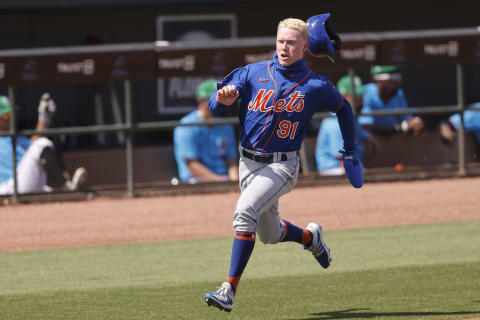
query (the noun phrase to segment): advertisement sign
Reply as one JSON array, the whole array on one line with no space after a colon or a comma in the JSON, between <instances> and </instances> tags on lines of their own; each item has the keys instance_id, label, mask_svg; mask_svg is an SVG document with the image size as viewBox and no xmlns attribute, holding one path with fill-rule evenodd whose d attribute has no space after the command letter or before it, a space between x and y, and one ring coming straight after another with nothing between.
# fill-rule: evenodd
<instances>
[{"instance_id":1,"label":"advertisement sign","mask_svg":"<svg viewBox=\"0 0 480 320\"><path fill-rule=\"evenodd\" d=\"M159 76L158 83L158 112L162 114L173 114L189 112L197 107L195 96L195 90L197 85L204 80L211 79L221 80L233 70L247 64L261 61L272 58L274 53L274 48L271 46L263 46L259 47L241 47L206 49L167 51L158 51L156 56L157 62L157 71Z\"/></svg>"},{"instance_id":2,"label":"advertisement sign","mask_svg":"<svg viewBox=\"0 0 480 320\"><path fill-rule=\"evenodd\" d=\"M159 78L157 82L157 109L160 114L177 114L189 112L197 107L194 93L197 85L205 79L210 78L215 75L227 72L226 63L227 56L222 49L215 50L194 50L177 54L165 53L157 53L157 67L159 74ZM189 15L157 16L157 40L189 42L209 41L215 39L228 39L237 37L237 24L235 14L213 14L211 15Z\"/></svg>"},{"instance_id":3,"label":"advertisement sign","mask_svg":"<svg viewBox=\"0 0 480 320\"><path fill-rule=\"evenodd\" d=\"M118 81L129 79L151 79L155 77L155 70L152 66L155 60L154 51L137 51L98 53L62 55L44 55L34 56L0 57L0 84L17 86L21 87L30 86L54 84L75 84Z\"/></svg>"},{"instance_id":4,"label":"advertisement sign","mask_svg":"<svg viewBox=\"0 0 480 320\"><path fill-rule=\"evenodd\" d=\"M480 37L468 36L460 36L458 37L446 37L424 38L386 40L382 41L381 48L381 61L385 64L402 64L414 66L437 65L450 65L458 63L462 61L463 63L480 62Z\"/></svg>"}]
</instances>

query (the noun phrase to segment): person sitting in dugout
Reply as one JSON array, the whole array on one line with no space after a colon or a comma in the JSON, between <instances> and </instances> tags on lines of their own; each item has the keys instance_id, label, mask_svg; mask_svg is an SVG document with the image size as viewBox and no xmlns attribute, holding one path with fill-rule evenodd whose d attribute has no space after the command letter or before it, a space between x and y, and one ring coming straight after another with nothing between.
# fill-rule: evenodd
<instances>
[{"instance_id":1,"label":"person sitting in dugout","mask_svg":"<svg viewBox=\"0 0 480 320\"><path fill-rule=\"evenodd\" d=\"M177 126L174 130L174 151L178 169L178 173L180 181L188 183L230 181L238 180L238 160L237 141L235 135L234 129L232 125L198 125L196 126ZM213 79L209 79L200 83L196 89L195 96L198 103L198 108L180 119L181 124L198 123L208 119L213 119L216 117L208 110L208 102L210 97L217 89L216 85L217 81Z\"/></svg>"},{"instance_id":2,"label":"person sitting in dugout","mask_svg":"<svg viewBox=\"0 0 480 320\"><path fill-rule=\"evenodd\" d=\"M60 155L57 151L54 144L49 138L38 135L34 135L29 138L24 136L18 136L15 140L17 188L17 193L50 192L56 189L61 189L71 191L77 191L85 184L87 177L87 171L81 167L77 168L72 179L66 170L63 169ZM12 143L12 138L8 136L0 137L0 195L14 194L14 182L13 173L14 167L12 154L13 150ZM56 110L56 106L53 100L48 93L44 93L41 97L38 109L38 118L36 130L43 130L49 128L53 115ZM12 107L9 98L5 96L0 96L0 131L6 131L10 130L11 112Z\"/></svg>"}]
</instances>

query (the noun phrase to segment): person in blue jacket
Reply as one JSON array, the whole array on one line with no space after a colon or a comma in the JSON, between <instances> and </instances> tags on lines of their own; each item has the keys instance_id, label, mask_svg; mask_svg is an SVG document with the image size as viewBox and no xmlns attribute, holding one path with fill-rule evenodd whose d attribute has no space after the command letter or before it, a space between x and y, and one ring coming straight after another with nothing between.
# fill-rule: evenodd
<instances>
[{"instance_id":1,"label":"person in blue jacket","mask_svg":"<svg viewBox=\"0 0 480 320\"><path fill-rule=\"evenodd\" d=\"M409 108L404 92L400 86L402 77L399 67L392 65L383 66L376 65L371 67L371 72L374 83L370 83L364 86L365 92L364 92L362 113L367 114L373 111L395 109L404 109ZM424 122L422 118L409 114L404 115L390 116L375 116L364 115L359 117L359 123L373 132L412 132L416 137L424 127Z\"/></svg>"},{"instance_id":2,"label":"person in blue jacket","mask_svg":"<svg viewBox=\"0 0 480 320\"><path fill-rule=\"evenodd\" d=\"M318 173L323 176L328 176L345 175L342 156L340 152L343 146L343 140L338 121L335 116L323 119L318 132L315 156ZM363 162L364 144L368 142L375 152L378 148L378 143L371 133L361 128L361 126L357 124L357 153L359 160ZM337 83L337 90L351 103L352 101L351 92L351 77L347 75L341 78ZM354 77L355 105L357 112L362 108L364 89L361 79L357 76Z\"/></svg>"},{"instance_id":3,"label":"person in blue jacket","mask_svg":"<svg viewBox=\"0 0 480 320\"><path fill-rule=\"evenodd\" d=\"M477 102L469 106L475 108L472 110L466 110L463 112L464 122L464 127L466 132L473 132L476 136L476 140L480 145L480 102ZM461 122L461 117L459 113L455 113L449 117L448 121L441 123L440 130L442 137L450 144L454 142L456 131L460 128Z\"/></svg>"},{"instance_id":4,"label":"person in blue jacket","mask_svg":"<svg viewBox=\"0 0 480 320\"><path fill-rule=\"evenodd\" d=\"M238 180L238 160L237 141L235 135L234 129L232 125L199 125L197 126L179 126L174 129L174 151L177 164L179 177L180 181L188 183L211 182ZM208 110L208 102L211 94L216 91L216 80L209 79L204 81L197 86L195 94L198 104L198 108L181 118L180 122L184 124L193 123L200 123L207 119L212 119L216 117Z\"/></svg>"}]
</instances>

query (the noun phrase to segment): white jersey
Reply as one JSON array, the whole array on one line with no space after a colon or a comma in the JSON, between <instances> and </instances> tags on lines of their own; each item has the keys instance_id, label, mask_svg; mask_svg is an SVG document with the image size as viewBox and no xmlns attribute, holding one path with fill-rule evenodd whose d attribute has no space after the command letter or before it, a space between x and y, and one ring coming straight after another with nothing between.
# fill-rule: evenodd
<instances>
[{"instance_id":1,"label":"white jersey","mask_svg":"<svg viewBox=\"0 0 480 320\"><path fill-rule=\"evenodd\" d=\"M45 147L49 147L54 148L53 142L47 138L41 137L32 142L22 158L17 168L17 193L42 192L50 192L52 189L47 184L47 175L41 164L40 159L41 154ZM0 185L0 195L12 194L14 185L12 178Z\"/></svg>"}]
</instances>

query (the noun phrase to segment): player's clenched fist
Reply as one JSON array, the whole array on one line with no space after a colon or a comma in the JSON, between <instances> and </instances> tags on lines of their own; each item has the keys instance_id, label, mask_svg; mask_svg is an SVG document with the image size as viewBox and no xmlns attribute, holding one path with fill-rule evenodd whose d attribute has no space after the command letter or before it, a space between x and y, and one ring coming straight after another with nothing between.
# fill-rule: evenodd
<instances>
[{"instance_id":1,"label":"player's clenched fist","mask_svg":"<svg viewBox=\"0 0 480 320\"><path fill-rule=\"evenodd\" d=\"M227 85L229 86L225 86L217 91L216 101L224 105L232 105L239 96L239 94L234 85Z\"/></svg>"}]
</instances>

